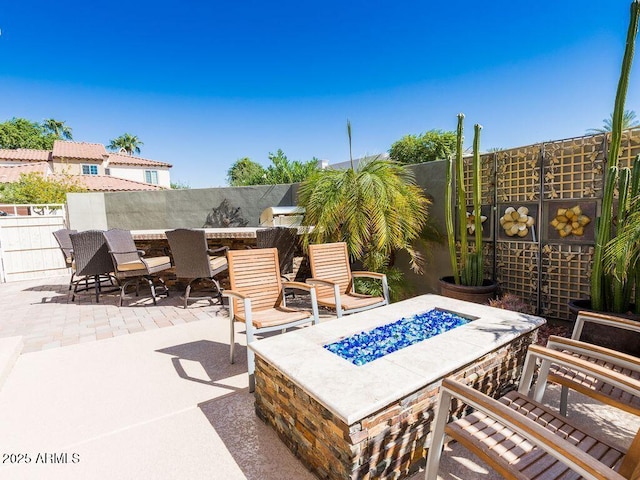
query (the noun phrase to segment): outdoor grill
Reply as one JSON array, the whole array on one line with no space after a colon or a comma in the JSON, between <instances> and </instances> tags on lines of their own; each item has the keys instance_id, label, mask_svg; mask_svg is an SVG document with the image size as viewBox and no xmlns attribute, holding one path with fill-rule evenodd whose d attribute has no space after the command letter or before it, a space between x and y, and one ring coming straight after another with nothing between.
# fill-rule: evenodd
<instances>
[{"instance_id":1,"label":"outdoor grill","mask_svg":"<svg viewBox=\"0 0 640 480\"><path fill-rule=\"evenodd\" d=\"M265 209L260 216L260 226L266 227L283 226L299 226L302 222L304 214L304 209L296 206L280 206L276 207L270 207Z\"/></svg>"}]
</instances>

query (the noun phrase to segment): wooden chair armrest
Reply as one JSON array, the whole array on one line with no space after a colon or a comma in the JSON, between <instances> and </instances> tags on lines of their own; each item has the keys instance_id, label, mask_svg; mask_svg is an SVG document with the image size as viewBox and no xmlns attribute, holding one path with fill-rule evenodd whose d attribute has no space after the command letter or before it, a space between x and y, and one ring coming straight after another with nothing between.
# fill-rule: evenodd
<instances>
[{"instance_id":1,"label":"wooden chair armrest","mask_svg":"<svg viewBox=\"0 0 640 480\"><path fill-rule=\"evenodd\" d=\"M618 317L602 313L584 311L580 311L577 316L571 338L579 341L584 324L588 322L591 323L600 324L637 332L640 332L640 322L620 317Z\"/></svg>"},{"instance_id":2,"label":"wooden chair armrest","mask_svg":"<svg viewBox=\"0 0 640 480\"><path fill-rule=\"evenodd\" d=\"M311 284L307 284L302 282L290 281L283 281L282 284L283 289L290 288L304 290L308 292L309 292L313 289L315 289L315 286Z\"/></svg>"},{"instance_id":3,"label":"wooden chair armrest","mask_svg":"<svg viewBox=\"0 0 640 480\"><path fill-rule=\"evenodd\" d=\"M572 355L548 348L537 345L531 345L528 350L527 357L525 364L532 358L537 358L543 361L543 365L542 369L548 371L548 367L551 363L590 375L606 383L614 386L634 396L640 396L640 381L633 378L592 362L587 361ZM546 382L546 375L541 374L536 385L536 392L533 398L539 402ZM520 393L526 394L529 386L525 382L521 382L519 390ZM527 371L523 375L527 378Z\"/></svg>"},{"instance_id":4,"label":"wooden chair armrest","mask_svg":"<svg viewBox=\"0 0 640 480\"><path fill-rule=\"evenodd\" d=\"M367 277L371 278L380 279L380 280L386 277L386 274L382 273L366 271L355 271L353 272L352 273L352 277Z\"/></svg>"},{"instance_id":5,"label":"wooden chair armrest","mask_svg":"<svg viewBox=\"0 0 640 480\"><path fill-rule=\"evenodd\" d=\"M313 285L317 284L320 285L330 286L332 287L339 284L335 282L330 281L321 279L313 278L309 278L304 281L307 283Z\"/></svg>"},{"instance_id":6,"label":"wooden chair armrest","mask_svg":"<svg viewBox=\"0 0 640 480\"><path fill-rule=\"evenodd\" d=\"M635 370L640 370L640 358L614 350L590 343L553 335L548 338L547 347L556 350L567 350L574 353L581 354L585 354L615 364L623 364L628 368Z\"/></svg>"},{"instance_id":7,"label":"wooden chair armrest","mask_svg":"<svg viewBox=\"0 0 640 480\"><path fill-rule=\"evenodd\" d=\"M220 254L229 250L229 247L225 246L223 246L218 248L212 249L207 249L207 251L208 255L213 256L220 255Z\"/></svg>"},{"instance_id":8,"label":"wooden chair armrest","mask_svg":"<svg viewBox=\"0 0 640 480\"><path fill-rule=\"evenodd\" d=\"M379 280L382 282L383 294L386 303L389 303L390 299L389 294L388 282L386 274L377 272L365 271L356 271L352 273L352 278L362 277L367 278L371 278ZM355 292L355 286L352 280L348 288L348 292L351 291Z\"/></svg>"},{"instance_id":9,"label":"wooden chair armrest","mask_svg":"<svg viewBox=\"0 0 640 480\"><path fill-rule=\"evenodd\" d=\"M231 297L244 301L245 299L249 299L249 297L238 292L231 290L223 290L222 292L222 296L225 297Z\"/></svg>"},{"instance_id":10,"label":"wooden chair armrest","mask_svg":"<svg viewBox=\"0 0 640 480\"><path fill-rule=\"evenodd\" d=\"M498 401L491 398L465 385L450 379L444 379L441 388L454 397L521 435L558 460L582 476L588 478L607 480L623 480L624 477L606 466L579 448L548 430L530 419ZM438 407L443 409L443 404Z\"/></svg>"}]
</instances>

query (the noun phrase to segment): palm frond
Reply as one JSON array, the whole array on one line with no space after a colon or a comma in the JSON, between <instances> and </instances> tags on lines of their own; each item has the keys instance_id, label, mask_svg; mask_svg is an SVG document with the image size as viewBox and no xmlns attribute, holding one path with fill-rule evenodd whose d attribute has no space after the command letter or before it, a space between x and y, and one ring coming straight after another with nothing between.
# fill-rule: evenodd
<instances>
[{"instance_id":1,"label":"palm frond","mask_svg":"<svg viewBox=\"0 0 640 480\"><path fill-rule=\"evenodd\" d=\"M303 183L299 190L299 205L306 208L304 224L315 227L302 241L306 249L310 242L346 241L352 259L361 259L367 269L378 271L382 264L381 258L388 258L394 250L404 250L409 253L412 268L418 271L423 262L421 254L412 247L412 242L418 238L426 222L428 201L421 189L412 182L413 177L406 167L378 157L359 164L355 170L328 170L319 172Z\"/></svg>"}]
</instances>

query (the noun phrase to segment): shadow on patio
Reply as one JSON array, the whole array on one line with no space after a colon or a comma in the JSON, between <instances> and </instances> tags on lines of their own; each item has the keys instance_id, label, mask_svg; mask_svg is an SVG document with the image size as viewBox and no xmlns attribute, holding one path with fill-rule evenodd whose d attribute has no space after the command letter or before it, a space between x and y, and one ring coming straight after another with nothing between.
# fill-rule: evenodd
<instances>
[{"instance_id":1,"label":"shadow on patio","mask_svg":"<svg viewBox=\"0 0 640 480\"><path fill-rule=\"evenodd\" d=\"M246 345L236 344L236 360L234 364L229 363L229 345L209 340L201 340L161 349L156 352L173 356L172 362L178 377L188 381L220 387L220 395L197 405L222 441L230 454L248 480L279 480L283 478L307 479L311 480L315 478L294 456L279 439L274 431L261 421L256 415L254 409L254 396L248 392L247 381Z\"/></svg>"}]
</instances>

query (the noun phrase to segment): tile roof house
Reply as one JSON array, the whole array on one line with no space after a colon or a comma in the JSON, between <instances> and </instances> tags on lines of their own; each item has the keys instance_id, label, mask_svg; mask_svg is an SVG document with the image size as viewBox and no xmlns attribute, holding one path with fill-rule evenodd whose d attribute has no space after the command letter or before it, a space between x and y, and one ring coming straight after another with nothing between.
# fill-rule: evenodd
<instances>
[{"instance_id":1,"label":"tile roof house","mask_svg":"<svg viewBox=\"0 0 640 480\"><path fill-rule=\"evenodd\" d=\"M31 163L11 165L0 165L0 183L12 183L19 180L21 174L39 173L45 177L52 173L49 164L46 162L34 162L36 163Z\"/></svg>"},{"instance_id":2,"label":"tile roof house","mask_svg":"<svg viewBox=\"0 0 640 480\"><path fill-rule=\"evenodd\" d=\"M70 175L77 177L77 181L90 191L113 191L158 190L170 187L170 172L171 164L132 156L122 153L108 153L103 144L55 140L52 151L25 149L0 149L0 183L16 182L21 173L39 172L48 178Z\"/></svg>"}]
</instances>

